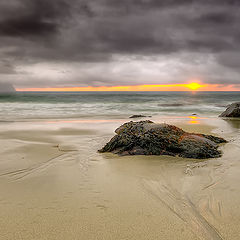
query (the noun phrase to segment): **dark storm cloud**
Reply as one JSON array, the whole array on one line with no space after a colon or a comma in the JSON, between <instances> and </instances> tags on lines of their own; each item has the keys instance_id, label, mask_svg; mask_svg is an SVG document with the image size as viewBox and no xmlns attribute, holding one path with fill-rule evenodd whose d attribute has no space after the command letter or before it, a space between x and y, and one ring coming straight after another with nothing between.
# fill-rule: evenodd
<instances>
[{"instance_id":1,"label":"dark storm cloud","mask_svg":"<svg viewBox=\"0 0 240 240\"><path fill-rule=\"evenodd\" d=\"M55 47L51 52L55 52L56 58L60 58L58 51L62 51L63 57L81 58L86 59L88 54L89 58L94 58L93 54L132 53L141 54L164 53L194 48L196 50L202 49L209 50L219 50L231 47L231 44L223 38L217 41L217 37L225 32L226 28L229 33L238 19L235 6L239 1L224 0L220 2L215 0L202 0L200 6L199 1L187 0L107 0L77 1L71 0L67 1L59 0L22 0L16 7L12 6L7 9L8 15L5 14L5 18L0 21L0 35L7 37L21 37L25 40L32 36L39 37L32 40L36 42L47 36L56 37L55 42ZM174 33L181 32L186 36L180 40L174 37ZM55 56L50 53L50 58ZM238 31L232 34L237 35ZM195 32L199 30L199 35ZM15 12L15 14L9 14Z\"/></svg>"},{"instance_id":2,"label":"dark storm cloud","mask_svg":"<svg viewBox=\"0 0 240 240\"><path fill-rule=\"evenodd\" d=\"M30 16L26 16L13 19L9 19L1 22L0 27L0 33L1 35L10 36L22 36L20 37L31 35L36 35L43 36L41 35L51 34L57 31L57 27L56 24L47 22L40 21L33 16L29 15Z\"/></svg>"},{"instance_id":3,"label":"dark storm cloud","mask_svg":"<svg viewBox=\"0 0 240 240\"><path fill-rule=\"evenodd\" d=\"M240 46L240 31L239 27L240 17L240 0L125 0L14 0L10 1L2 0L0 5L0 59L7 59L13 65L28 63L61 62L102 62L113 61L113 56L137 56L140 60L142 56L153 57L161 55L166 57L174 53L193 52L200 55L214 54L216 62L220 65L238 72L239 65L234 61L239 59L238 50ZM208 81L216 82L213 78ZM91 82L95 82L94 75ZM91 81L90 77L85 80ZM236 82L236 79L231 81Z\"/></svg>"},{"instance_id":4,"label":"dark storm cloud","mask_svg":"<svg viewBox=\"0 0 240 240\"><path fill-rule=\"evenodd\" d=\"M9 8L5 2L5 13L2 14L6 16L0 22L0 35L5 36L16 37L20 37L37 36L42 37L46 35L56 33L60 24L63 19L67 14L69 10L69 6L66 2L59 0L50 0L52 1L44 0L39 1L37 0L23 0L25 1L20 1L18 5L15 6L9 5ZM6 14L6 10L7 12L9 15Z\"/></svg>"}]
</instances>

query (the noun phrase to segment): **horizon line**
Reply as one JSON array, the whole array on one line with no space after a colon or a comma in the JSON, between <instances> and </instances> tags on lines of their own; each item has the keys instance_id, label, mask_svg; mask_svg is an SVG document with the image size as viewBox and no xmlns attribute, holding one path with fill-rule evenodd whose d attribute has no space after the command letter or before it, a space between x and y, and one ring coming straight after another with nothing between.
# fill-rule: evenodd
<instances>
[{"instance_id":1,"label":"horizon line","mask_svg":"<svg viewBox=\"0 0 240 240\"><path fill-rule=\"evenodd\" d=\"M19 88L15 88L16 91L21 92L140 92L162 92L166 91L170 92L171 91L176 92L195 91L193 92L200 91L209 91L207 92L216 91L240 91L240 84L212 84L202 83L198 81L194 82L185 83L177 84L172 84L150 85L139 85L105 86L96 86L74 87L41 87Z\"/></svg>"},{"instance_id":2,"label":"horizon line","mask_svg":"<svg viewBox=\"0 0 240 240\"><path fill-rule=\"evenodd\" d=\"M23 92L60 92L58 93L65 92L240 92L240 89L235 89L237 90L127 90L123 91L115 90L98 90L80 91L75 90L67 91L69 90L64 91L64 90L59 91L51 90L18 90L10 92L0 92L1 93L6 93Z\"/></svg>"}]
</instances>

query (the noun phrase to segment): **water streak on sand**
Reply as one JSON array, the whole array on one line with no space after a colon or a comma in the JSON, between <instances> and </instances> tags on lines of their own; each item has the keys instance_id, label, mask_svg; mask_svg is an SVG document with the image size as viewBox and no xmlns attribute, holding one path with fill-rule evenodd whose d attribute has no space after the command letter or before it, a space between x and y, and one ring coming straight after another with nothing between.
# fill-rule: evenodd
<instances>
[{"instance_id":1,"label":"water streak on sand","mask_svg":"<svg viewBox=\"0 0 240 240\"><path fill-rule=\"evenodd\" d=\"M163 180L162 182L150 180L142 180L141 183L144 189L151 195L156 199L162 203L173 213L185 223L188 228L201 240L207 240L205 239L214 240L224 240L220 234L216 228L210 224L206 218L201 214L196 206L188 196L181 193L169 183Z\"/></svg>"},{"instance_id":2,"label":"water streak on sand","mask_svg":"<svg viewBox=\"0 0 240 240\"><path fill-rule=\"evenodd\" d=\"M29 175L34 173L38 171L42 171L49 167L51 165L56 161L62 160L66 158L66 154L61 154L48 160L47 161L37 165L31 167L20 169L13 171L8 172L1 174L0 173L0 177L3 176L9 177L13 179L15 181L20 180L28 176Z\"/></svg>"}]
</instances>

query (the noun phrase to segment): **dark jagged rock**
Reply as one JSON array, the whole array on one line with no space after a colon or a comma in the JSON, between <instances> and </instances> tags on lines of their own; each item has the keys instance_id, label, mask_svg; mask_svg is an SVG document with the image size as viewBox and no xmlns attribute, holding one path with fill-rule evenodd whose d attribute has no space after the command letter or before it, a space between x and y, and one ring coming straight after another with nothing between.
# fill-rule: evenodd
<instances>
[{"instance_id":1,"label":"dark jagged rock","mask_svg":"<svg viewBox=\"0 0 240 240\"><path fill-rule=\"evenodd\" d=\"M221 153L218 149L218 144L227 142L222 138L209 135L189 133L184 131L181 129L172 125L164 124L156 124L149 120L145 121L133 122L127 122L115 130L116 135L98 152L112 152L121 155L163 155L178 156L188 158L202 159L220 157Z\"/></svg>"},{"instance_id":2,"label":"dark jagged rock","mask_svg":"<svg viewBox=\"0 0 240 240\"><path fill-rule=\"evenodd\" d=\"M228 106L227 109L218 117L225 117L240 118L240 102L235 102L237 103L234 103Z\"/></svg>"},{"instance_id":3,"label":"dark jagged rock","mask_svg":"<svg viewBox=\"0 0 240 240\"><path fill-rule=\"evenodd\" d=\"M138 115L133 115L128 118L139 118L152 117L152 116Z\"/></svg>"}]
</instances>

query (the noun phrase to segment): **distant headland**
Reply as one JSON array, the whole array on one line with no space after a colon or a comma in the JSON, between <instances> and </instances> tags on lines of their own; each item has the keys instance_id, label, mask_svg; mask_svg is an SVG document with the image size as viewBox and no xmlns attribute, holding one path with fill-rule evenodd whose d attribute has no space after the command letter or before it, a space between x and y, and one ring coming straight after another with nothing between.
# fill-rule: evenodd
<instances>
[{"instance_id":1,"label":"distant headland","mask_svg":"<svg viewBox=\"0 0 240 240\"><path fill-rule=\"evenodd\" d=\"M0 83L0 93L7 93L16 92L16 91L13 85L9 83L1 82Z\"/></svg>"}]
</instances>

